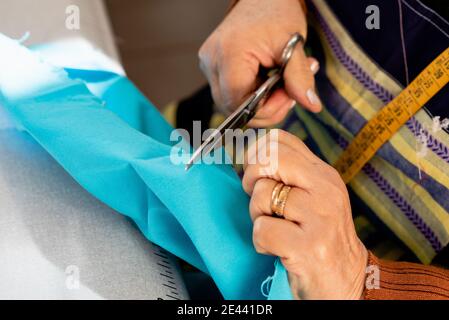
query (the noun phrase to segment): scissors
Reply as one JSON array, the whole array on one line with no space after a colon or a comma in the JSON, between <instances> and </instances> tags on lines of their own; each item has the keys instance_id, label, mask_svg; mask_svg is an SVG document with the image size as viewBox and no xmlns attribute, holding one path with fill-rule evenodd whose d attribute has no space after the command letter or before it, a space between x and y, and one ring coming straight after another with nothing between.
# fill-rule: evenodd
<instances>
[{"instance_id":1,"label":"scissors","mask_svg":"<svg viewBox=\"0 0 449 320\"><path fill-rule=\"evenodd\" d=\"M283 73L292 55L297 44L300 42L304 43L304 39L299 33L295 33L286 44L282 54L280 67L269 72L270 76L264 83L241 104L203 143L193 154L185 166L185 171L189 170L196 160L202 156L208 155L221 141L227 130L232 130L244 127L254 116L259 108L271 94L276 86L282 78Z\"/></svg>"}]
</instances>

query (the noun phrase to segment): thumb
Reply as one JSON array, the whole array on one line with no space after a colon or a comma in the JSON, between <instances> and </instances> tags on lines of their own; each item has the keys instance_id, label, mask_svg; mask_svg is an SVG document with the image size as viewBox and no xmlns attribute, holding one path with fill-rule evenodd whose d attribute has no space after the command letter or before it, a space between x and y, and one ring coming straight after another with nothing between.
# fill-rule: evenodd
<instances>
[{"instance_id":1,"label":"thumb","mask_svg":"<svg viewBox=\"0 0 449 320\"><path fill-rule=\"evenodd\" d=\"M284 79L286 91L290 97L312 112L319 112L322 108L320 100L317 95L315 89L314 73L316 72L319 66L317 61L312 58L307 58L302 48L298 50L296 50L288 63L284 72Z\"/></svg>"}]
</instances>

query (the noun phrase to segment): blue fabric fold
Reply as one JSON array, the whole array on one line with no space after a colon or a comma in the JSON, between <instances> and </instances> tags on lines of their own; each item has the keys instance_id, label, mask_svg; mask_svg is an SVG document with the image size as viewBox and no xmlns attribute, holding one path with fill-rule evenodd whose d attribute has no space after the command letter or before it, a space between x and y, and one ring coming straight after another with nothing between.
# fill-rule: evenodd
<instances>
[{"instance_id":1,"label":"blue fabric fold","mask_svg":"<svg viewBox=\"0 0 449 320\"><path fill-rule=\"evenodd\" d=\"M261 282L274 273L269 298L291 298L286 271L279 262L274 269L275 258L257 254L253 247L251 237L252 225L248 212L248 198L242 189L240 180L230 165L196 165L186 173L182 164L174 164L169 157L180 144L169 139L173 130L156 109L126 77L107 71L56 68L16 42L0 34L0 107L5 107L21 127L51 154L76 181L93 195L117 211L131 218L147 238L210 275L226 299L264 299L260 290ZM180 153L185 151L187 144L183 143Z\"/></svg>"}]
</instances>

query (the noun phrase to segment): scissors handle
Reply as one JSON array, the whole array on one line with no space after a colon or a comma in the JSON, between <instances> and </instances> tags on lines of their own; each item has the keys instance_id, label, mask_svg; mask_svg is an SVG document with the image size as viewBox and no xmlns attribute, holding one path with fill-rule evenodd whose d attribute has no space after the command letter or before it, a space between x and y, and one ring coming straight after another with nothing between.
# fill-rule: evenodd
<instances>
[{"instance_id":1,"label":"scissors handle","mask_svg":"<svg viewBox=\"0 0 449 320\"><path fill-rule=\"evenodd\" d=\"M226 133L226 130L230 129L231 130L244 127L255 115L259 107L269 96L275 87L282 79L283 73L289 61L293 54L296 45L300 42L304 43L304 39L299 33L295 33L286 44L281 57L281 64L279 68L273 71L269 78L252 94L219 126L217 130L205 140L203 144L196 150L186 165L186 170L188 170L193 164L195 160L201 157L201 155L208 155L218 145L222 143L222 140Z\"/></svg>"},{"instance_id":2,"label":"scissors handle","mask_svg":"<svg viewBox=\"0 0 449 320\"><path fill-rule=\"evenodd\" d=\"M290 39L287 43L283 51L281 59L281 69L283 73L283 69L284 70L293 54L296 47L298 43L302 43L304 45L305 41L304 37L300 34L299 33L295 33Z\"/></svg>"}]
</instances>

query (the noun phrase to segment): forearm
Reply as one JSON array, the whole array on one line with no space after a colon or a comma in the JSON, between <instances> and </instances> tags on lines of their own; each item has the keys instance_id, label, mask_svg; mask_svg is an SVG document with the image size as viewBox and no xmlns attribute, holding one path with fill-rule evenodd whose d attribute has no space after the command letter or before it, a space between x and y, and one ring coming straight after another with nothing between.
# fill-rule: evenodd
<instances>
[{"instance_id":1,"label":"forearm","mask_svg":"<svg viewBox=\"0 0 449 320\"><path fill-rule=\"evenodd\" d=\"M305 1L306 0L298 0L298 1L302 7L305 14L307 13L307 7ZM236 5L238 1L241 1L239 0L231 0L230 3L229 7L228 12Z\"/></svg>"},{"instance_id":2,"label":"forearm","mask_svg":"<svg viewBox=\"0 0 449 320\"><path fill-rule=\"evenodd\" d=\"M371 253L369 254L367 283L363 298L369 300L424 300L449 299L449 270L417 264L405 262L397 262L387 261L379 259Z\"/></svg>"}]
</instances>

